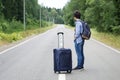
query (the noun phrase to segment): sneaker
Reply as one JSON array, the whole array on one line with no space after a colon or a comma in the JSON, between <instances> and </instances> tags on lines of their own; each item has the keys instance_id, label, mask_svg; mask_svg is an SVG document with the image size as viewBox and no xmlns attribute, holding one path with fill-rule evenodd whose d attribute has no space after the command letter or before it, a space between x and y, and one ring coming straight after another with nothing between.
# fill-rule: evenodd
<instances>
[{"instance_id":1,"label":"sneaker","mask_svg":"<svg viewBox=\"0 0 120 80\"><path fill-rule=\"evenodd\" d=\"M84 67L78 67L78 66L72 69L75 70L84 69Z\"/></svg>"},{"instance_id":2,"label":"sneaker","mask_svg":"<svg viewBox=\"0 0 120 80\"><path fill-rule=\"evenodd\" d=\"M80 67L77 69L81 69L79 70L84 69L84 67Z\"/></svg>"},{"instance_id":3,"label":"sneaker","mask_svg":"<svg viewBox=\"0 0 120 80\"><path fill-rule=\"evenodd\" d=\"M73 70L77 70L78 68L79 67L75 67L74 69L73 67Z\"/></svg>"}]
</instances>

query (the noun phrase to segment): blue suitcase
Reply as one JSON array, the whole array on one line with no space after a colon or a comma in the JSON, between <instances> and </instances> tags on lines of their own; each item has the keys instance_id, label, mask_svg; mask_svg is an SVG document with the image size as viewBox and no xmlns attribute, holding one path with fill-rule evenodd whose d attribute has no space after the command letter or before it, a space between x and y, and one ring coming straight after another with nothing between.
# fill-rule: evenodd
<instances>
[{"instance_id":1,"label":"blue suitcase","mask_svg":"<svg viewBox=\"0 0 120 80\"><path fill-rule=\"evenodd\" d=\"M64 40L63 34L64 36L63 32L59 32L58 35L58 48L54 49L53 51L54 55L53 53L54 57L54 70L55 74L56 72L60 73L62 71L67 71L67 73L71 73L72 69L72 53L71 49L65 49L64 46L64 42L63 38ZM61 34L61 39L60 37ZM61 42L61 46L60 44Z\"/></svg>"}]
</instances>

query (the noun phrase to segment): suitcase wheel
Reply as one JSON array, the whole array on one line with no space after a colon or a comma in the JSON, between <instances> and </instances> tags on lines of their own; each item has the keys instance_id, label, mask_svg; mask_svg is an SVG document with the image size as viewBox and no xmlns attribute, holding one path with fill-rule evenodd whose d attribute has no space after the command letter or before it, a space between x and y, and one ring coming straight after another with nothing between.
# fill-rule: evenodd
<instances>
[{"instance_id":1,"label":"suitcase wheel","mask_svg":"<svg viewBox=\"0 0 120 80\"><path fill-rule=\"evenodd\" d=\"M59 74L62 72L58 71Z\"/></svg>"},{"instance_id":2,"label":"suitcase wheel","mask_svg":"<svg viewBox=\"0 0 120 80\"><path fill-rule=\"evenodd\" d=\"M71 70L67 70L67 73L71 73Z\"/></svg>"},{"instance_id":3,"label":"suitcase wheel","mask_svg":"<svg viewBox=\"0 0 120 80\"><path fill-rule=\"evenodd\" d=\"M62 72L58 71L54 71L54 73L58 72L60 74Z\"/></svg>"},{"instance_id":4,"label":"suitcase wheel","mask_svg":"<svg viewBox=\"0 0 120 80\"><path fill-rule=\"evenodd\" d=\"M57 71L54 71L55 74Z\"/></svg>"},{"instance_id":5,"label":"suitcase wheel","mask_svg":"<svg viewBox=\"0 0 120 80\"><path fill-rule=\"evenodd\" d=\"M72 70L67 70L67 73L71 73ZM58 72L60 74L62 72L58 71L54 71L54 73Z\"/></svg>"}]
</instances>

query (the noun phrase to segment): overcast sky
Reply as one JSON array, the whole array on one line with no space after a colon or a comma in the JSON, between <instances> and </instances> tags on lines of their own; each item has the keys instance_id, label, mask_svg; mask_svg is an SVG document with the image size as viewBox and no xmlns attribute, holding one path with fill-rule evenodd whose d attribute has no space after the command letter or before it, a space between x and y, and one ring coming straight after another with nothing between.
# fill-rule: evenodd
<instances>
[{"instance_id":1,"label":"overcast sky","mask_svg":"<svg viewBox=\"0 0 120 80\"><path fill-rule=\"evenodd\" d=\"M61 8L62 9L69 0L38 0L38 3L43 5L44 6L50 7L53 8Z\"/></svg>"}]
</instances>

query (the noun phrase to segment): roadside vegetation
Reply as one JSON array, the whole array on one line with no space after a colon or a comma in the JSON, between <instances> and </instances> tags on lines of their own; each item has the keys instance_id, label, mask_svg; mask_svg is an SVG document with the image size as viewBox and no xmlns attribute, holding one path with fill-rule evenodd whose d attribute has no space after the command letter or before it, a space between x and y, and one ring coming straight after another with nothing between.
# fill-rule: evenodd
<instances>
[{"instance_id":1,"label":"roadside vegetation","mask_svg":"<svg viewBox=\"0 0 120 80\"><path fill-rule=\"evenodd\" d=\"M20 40L21 40L27 37L39 34L44 32L54 27L56 25L51 25L50 27L50 24L48 28L47 26L45 27L33 29L31 29L24 31L15 32L8 34L10 33L4 33L0 32L0 46L10 43Z\"/></svg>"},{"instance_id":2,"label":"roadside vegetation","mask_svg":"<svg viewBox=\"0 0 120 80\"><path fill-rule=\"evenodd\" d=\"M105 44L106 44L112 47L118 49L116 50L120 50L120 35L116 35L109 33L102 32L98 32L94 29L90 29L92 30L92 36L93 38L102 42Z\"/></svg>"}]
</instances>

